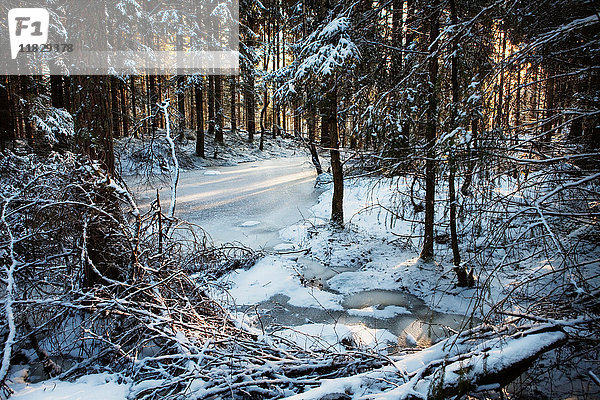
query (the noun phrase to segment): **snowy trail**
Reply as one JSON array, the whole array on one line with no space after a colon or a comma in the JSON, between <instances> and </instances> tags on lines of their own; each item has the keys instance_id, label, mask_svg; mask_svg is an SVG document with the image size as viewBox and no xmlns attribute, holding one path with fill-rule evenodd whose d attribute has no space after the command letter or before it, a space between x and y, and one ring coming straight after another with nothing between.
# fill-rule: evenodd
<instances>
[{"instance_id":1,"label":"snowy trail","mask_svg":"<svg viewBox=\"0 0 600 400\"><path fill-rule=\"evenodd\" d=\"M263 248L271 249L280 242L278 231L310 215L309 208L316 202L319 193L314 190L314 183L316 174L309 159L303 156L295 156L240 164L236 166L220 167L182 172L179 179L176 216L199 225L209 233L214 241L218 243L238 241L253 248ZM155 199L156 187L160 189L163 210L167 210L169 205L169 189L168 184L157 183L150 188L132 184L132 188L136 193L141 206L144 210Z\"/></svg>"}]
</instances>

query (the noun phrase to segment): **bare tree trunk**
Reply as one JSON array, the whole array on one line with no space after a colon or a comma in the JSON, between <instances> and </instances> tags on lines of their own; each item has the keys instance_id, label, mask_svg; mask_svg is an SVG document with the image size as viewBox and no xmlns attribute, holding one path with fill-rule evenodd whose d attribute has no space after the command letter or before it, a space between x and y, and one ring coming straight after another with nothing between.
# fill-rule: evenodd
<instances>
[{"instance_id":1,"label":"bare tree trunk","mask_svg":"<svg viewBox=\"0 0 600 400\"><path fill-rule=\"evenodd\" d=\"M253 142L256 131L255 116L256 118L256 104L254 90L255 83L254 78L254 73L250 69L247 73L244 97L246 120L246 127L248 134L248 141Z\"/></svg>"},{"instance_id":2,"label":"bare tree trunk","mask_svg":"<svg viewBox=\"0 0 600 400\"><path fill-rule=\"evenodd\" d=\"M476 148L478 133L478 117L474 116L471 121L472 141L473 145L468 144L468 149L469 159L468 164L467 171L465 175L465 179L461 188L461 193L465 196L470 196L471 194L470 187L472 183L473 174L475 166L475 162L474 158L476 154Z\"/></svg>"},{"instance_id":3,"label":"bare tree trunk","mask_svg":"<svg viewBox=\"0 0 600 400\"><path fill-rule=\"evenodd\" d=\"M178 118L178 129L179 139L183 141L184 135L184 130L186 127L185 97L185 77L180 74L177 78L177 96Z\"/></svg>"},{"instance_id":4,"label":"bare tree trunk","mask_svg":"<svg viewBox=\"0 0 600 400\"><path fill-rule=\"evenodd\" d=\"M215 128L215 141L221 144L225 143L224 142L223 132L224 126L224 118L223 99L223 95L222 76L215 76L214 82L215 86L215 115L216 119Z\"/></svg>"},{"instance_id":5,"label":"bare tree trunk","mask_svg":"<svg viewBox=\"0 0 600 400\"><path fill-rule=\"evenodd\" d=\"M50 77L51 95L51 102L53 107L58 108L64 108L64 96L63 81L62 76L58 75L53 75Z\"/></svg>"},{"instance_id":6,"label":"bare tree trunk","mask_svg":"<svg viewBox=\"0 0 600 400\"><path fill-rule=\"evenodd\" d=\"M159 96L156 81L157 76L151 75L148 77L149 81L149 110L152 116L151 119L151 131L152 135L156 134L158 126L158 122L159 118L158 113L158 107L157 103L159 102Z\"/></svg>"},{"instance_id":7,"label":"bare tree trunk","mask_svg":"<svg viewBox=\"0 0 600 400\"><path fill-rule=\"evenodd\" d=\"M113 144L113 118L111 118L112 106L111 101L113 96L107 96L111 91L111 78L107 76L79 76L78 91L77 95L81 105L81 110L76 114L75 123L76 131L85 131L84 138L91 134L99 145L96 147L91 147L88 139L84 139L83 149L92 158L100 161L105 171L110 175L114 175L115 168Z\"/></svg>"},{"instance_id":8,"label":"bare tree trunk","mask_svg":"<svg viewBox=\"0 0 600 400\"><path fill-rule=\"evenodd\" d=\"M231 130L232 134L237 133L237 118L236 105L237 83L237 76L230 77L230 98L231 96L230 109Z\"/></svg>"},{"instance_id":9,"label":"bare tree trunk","mask_svg":"<svg viewBox=\"0 0 600 400\"><path fill-rule=\"evenodd\" d=\"M204 82L200 80L195 82L195 94L197 123L196 138L196 145L195 152L197 156L204 158L205 156L205 149L204 126L204 121L203 98L203 92L202 87Z\"/></svg>"},{"instance_id":10,"label":"bare tree trunk","mask_svg":"<svg viewBox=\"0 0 600 400\"><path fill-rule=\"evenodd\" d=\"M137 122L136 98L135 85L135 76L132 75L129 82L130 84L131 107L132 119L134 125L134 127ZM135 137L138 137L138 130L134 128L134 133Z\"/></svg>"},{"instance_id":11,"label":"bare tree trunk","mask_svg":"<svg viewBox=\"0 0 600 400\"><path fill-rule=\"evenodd\" d=\"M334 87L326 95L325 118L322 122L322 127L327 126L330 138L330 148L331 166L333 177L333 183L334 189L332 201L332 209L331 220L334 225L338 227L343 227L344 222L343 205L343 191L344 187L343 178L343 171L339 147L339 133L337 125L337 99Z\"/></svg>"},{"instance_id":12,"label":"bare tree trunk","mask_svg":"<svg viewBox=\"0 0 600 400\"><path fill-rule=\"evenodd\" d=\"M208 78L209 85L208 90L208 135L214 138L215 132L215 106L214 79L215 77L211 75Z\"/></svg>"},{"instance_id":13,"label":"bare tree trunk","mask_svg":"<svg viewBox=\"0 0 600 400\"><path fill-rule=\"evenodd\" d=\"M12 113L13 113L10 103L9 86L9 80L8 76L2 76L0 82L0 150L5 149L8 141L14 137L14 121Z\"/></svg>"},{"instance_id":14,"label":"bare tree trunk","mask_svg":"<svg viewBox=\"0 0 600 400\"><path fill-rule=\"evenodd\" d=\"M308 106L307 117L308 133L309 149L311 154L311 158L314 166L318 175L322 174L323 172L319 157L315 143L316 121L316 117L315 113L314 108L311 103ZM299 117L298 120L299 123Z\"/></svg>"},{"instance_id":15,"label":"bare tree trunk","mask_svg":"<svg viewBox=\"0 0 600 400\"><path fill-rule=\"evenodd\" d=\"M424 237L423 246L420 257L425 260L431 260L434 255L435 190L436 182L435 145L438 113L437 106L437 85L439 64L437 55L438 47L437 36L438 38L440 30L439 19L440 9L439 0L432 0L428 14L430 15L429 28L429 42L430 58L428 64L430 86L429 93L429 102L427 112L427 126L425 131L426 149L427 147L426 160L426 182L425 205Z\"/></svg>"},{"instance_id":16,"label":"bare tree trunk","mask_svg":"<svg viewBox=\"0 0 600 400\"><path fill-rule=\"evenodd\" d=\"M392 5L393 8L392 13L392 47L400 48L402 47L403 19L404 0L393 0ZM397 50L393 52L392 61L392 65L391 69L392 79L394 79L402 72L403 56L402 52Z\"/></svg>"},{"instance_id":17,"label":"bare tree trunk","mask_svg":"<svg viewBox=\"0 0 600 400\"><path fill-rule=\"evenodd\" d=\"M118 78L113 76L111 79L110 89L111 103L111 108L110 113L112 117L113 134L116 138L121 137L120 127L121 129L121 120L120 109L118 99L119 94L118 91Z\"/></svg>"},{"instance_id":18,"label":"bare tree trunk","mask_svg":"<svg viewBox=\"0 0 600 400\"><path fill-rule=\"evenodd\" d=\"M294 130L293 135L295 137L301 135L301 116L299 110L299 103L294 101L293 127Z\"/></svg>"},{"instance_id":19,"label":"bare tree trunk","mask_svg":"<svg viewBox=\"0 0 600 400\"><path fill-rule=\"evenodd\" d=\"M260 120L261 134L259 148L259 150L263 151L264 149L264 142L266 131L266 126L267 109L269 103L268 92L267 88L265 83L264 99L263 104L263 106L261 112Z\"/></svg>"},{"instance_id":20,"label":"bare tree trunk","mask_svg":"<svg viewBox=\"0 0 600 400\"><path fill-rule=\"evenodd\" d=\"M120 102L121 108L121 112L122 132L124 136L128 135L129 131L129 118L127 110L126 95L125 82L119 81Z\"/></svg>"},{"instance_id":21,"label":"bare tree trunk","mask_svg":"<svg viewBox=\"0 0 600 400\"><path fill-rule=\"evenodd\" d=\"M554 125L553 120L555 113L555 84L554 79L551 78L552 74L551 70L550 70L547 77L545 87L545 121L542 127L542 131L544 134L543 140L547 143L551 141L553 133L552 130Z\"/></svg>"},{"instance_id":22,"label":"bare tree trunk","mask_svg":"<svg viewBox=\"0 0 600 400\"><path fill-rule=\"evenodd\" d=\"M457 276L458 286L464 287L468 286L468 278L466 268L460 265L461 261L458 242L457 224L456 217L457 211L455 182L456 162L453 145L451 145L449 151L448 159L449 169L449 192L450 224L451 246L452 247L454 268ZM452 108L451 112L452 124L452 129L457 127L459 95L458 66L458 38L454 38L452 45L452 59L451 72L452 94ZM451 19L454 26L458 25L458 18L455 0L450 0Z\"/></svg>"}]
</instances>

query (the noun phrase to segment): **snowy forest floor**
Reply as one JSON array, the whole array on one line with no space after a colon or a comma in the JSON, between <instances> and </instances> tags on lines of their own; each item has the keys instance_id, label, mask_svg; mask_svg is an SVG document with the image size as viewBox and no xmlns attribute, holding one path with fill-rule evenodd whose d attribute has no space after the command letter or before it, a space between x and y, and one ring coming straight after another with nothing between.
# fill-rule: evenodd
<instances>
[{"instance_id":1,"label":"snowy forest floor","mask_svg":"<svg viewBox=\"0 0 600 400\"><path fill-rule=\"evenodd\" d=\"M437 231L436 262L427 264L419 260L419 224L412 222L420 219L419 211L409 211L401 217L391 211L404 201L399 194L410 192L410 181L404 178L363 177L346 179L344 206L346 226L341 232L328 225L332 192L329 184L321 185L314 197L316 202L298 223L287 224L277 234L277 240L261 251L261 256L253 266L236 270L213 282L207 282L201 271L192 277L208 285L211 296L230 310L240 325L269 344L275 340L290 343L310 353L366 353L377 359L393 359L392 365L369 373L326 381L314 390L297 396L302 399L323 399L325 395L342 392L351 398L377 398L380 391L393 398L427 394L436 378L431 376L428 387L399 382L396 389L366 382L388 380L391 369L406 371L406 377L415 377L416 365L426 366L440 358L458 356L465 348L458 346L449 354L445 348L446 338L474 327L483 320L494 321L490 314L496 304L504 303L503 312L522 313L539 290L554 290L562 282L553 282L553 275L543 276L550 267L541 258L532 258L526 263L515 263L499 270L494 267L502 263L508 250L496 248L487 253L483 267L476 270L477 285L473 288L456 288L450 249L443 230ZM241 136L225 136L234 147L207 145L209 155L217 147L217 159L198 160L193 154L194 141L183 142L179 149L183 168L190 170L189 184L217 178L237 162L244 162L248 168L261 165L257 160L280 157L267 166L272 169L282 169L290 159L296 162L296 155L305 153L290 139L268 139L265 144L268 151L263 154ZM13 399L95 398L120 399L140 393L144 385L111 373L84 376L75 382L52 380L29 384L26 375L36 375L24 367L12 370ZM169 158L159 137L154 142L125 139L119 143L121 166L123 174L142 173L149 177L168 171ZM496 351L498 357L470 365L475 374L510 362L512 353L536 354L546 342L552 344L564 340L563 332L544 332L529 336L516 330L514 341L481 343L472 347ZM527 389L522 398L536 398L536 390L555 398L576 392L572 385L589 369L589 361L580 365L581 370L568 368L563 371L555 367L562 355L556 350L541 361L541 365L551 368L545 380ZM225 232L235 228L249 229L267 223L244 208L235 208L243 220L219 221L217 225ZM577 262L586 266L592 280L600 278L593 276L599 254L597 246L590 244ZM474 262L476 248L469 248L470 243L482 246L490 233L484 231L460 248L466 259ZM283 191L275 202L290 210L298 206L292 195ZM530 280L531 284L516 302L513 289ZM598 394L597 388L582 385L576 391L593 396ZM444 204L445 192L440 190L438 202ZM441 219L446 210L440 205L437 218ZM152 167L140 170L149 160ZM242 190L245 182L235 182ZM453 340L463 343L458 335ZM202 218L195 221L202 227ZM554 384L551 392L546 385Z\"/></svg>"}]
</instances>

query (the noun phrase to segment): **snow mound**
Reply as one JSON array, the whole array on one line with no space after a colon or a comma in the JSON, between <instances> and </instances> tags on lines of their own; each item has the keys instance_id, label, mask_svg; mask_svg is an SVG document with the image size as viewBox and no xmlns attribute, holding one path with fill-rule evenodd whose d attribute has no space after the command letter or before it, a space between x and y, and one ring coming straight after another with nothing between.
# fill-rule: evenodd
<instances>
[{"instance_id":1,"label":"snow mound","mask_svg":"<svg viewBox=\"0 0 600 400\"><path fill-rule=\"evenodd\" d=\"M308 238L311 230L316 227L323 225L327 223L326 219L320 218L310 218L303 221L297 224L290 226L279 231L279 236L282 241L295 244L300 244Z\"/></svg>"},{"instance_id":2,"label":"snow mound","mask_svg":"<svg viewBox=\"0 0 600 400\"><path fill-rule=\"evenodd\" d=\"M332 174L328 173L320 173L316 178L315 187L319 188L323 188L326 187L333 182L333 178Z\"/></svg>"},{"instance_id":3,"label":"snow mound","mask_svg":"<svg viewBox=\"0 0 600 400\"><path fill-rule=\"evenodd\" d=\"M270 256L262 259L248 270L239 269L227 276L233 287L228 291L238 305L250 305L259 303L279 294L289 297L289 304L301 307L323 308L334 310L342 310L341 302L342 296L310 287L303 286L297 273L292 267L293 261Z\"/></svg>"},{"instance_id":4,"label":"snow mound","mask_svg":"<svg viewBox=\"0 0 600 400\"><path fill-rule=\"evenodd\" d=\"M221 175L221 172L217 170L208 170L204 172L204 175L207 176Z\"/></svg>"},{"instance_id":5,"label":"snow mound","mask_svg":"<svg viewBox=\"0 0 600 400\"><path fill-rule=\"evenodd\" d=\"M281 243L276 245L272 248L276 251L290 251L295 249L295 247L293 244L287 243Z\"/></svg>"}]
</instances>

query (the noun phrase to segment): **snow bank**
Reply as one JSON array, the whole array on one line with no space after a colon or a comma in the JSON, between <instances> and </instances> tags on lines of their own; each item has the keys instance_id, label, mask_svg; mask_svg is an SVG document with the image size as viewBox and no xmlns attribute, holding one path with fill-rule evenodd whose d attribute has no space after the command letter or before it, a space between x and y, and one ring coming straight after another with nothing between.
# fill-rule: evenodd
<instances>
[{"instance_id":1,"label":"snow bank","mask_svg":"<svg viewBox=\"0 0 600 400\"><path fill-rule=\"evenodd\" d=\"M126 399L130 388L130 383L122 382L117 376L109 374L93 374L84 376L74 382L70 382L57 380L49 380L42 382L31 384L16 384L10 385L15 392L10 399L27 400L61 400L65 399L74 400L121 400Z\"/></svg>"}]
</instances>

